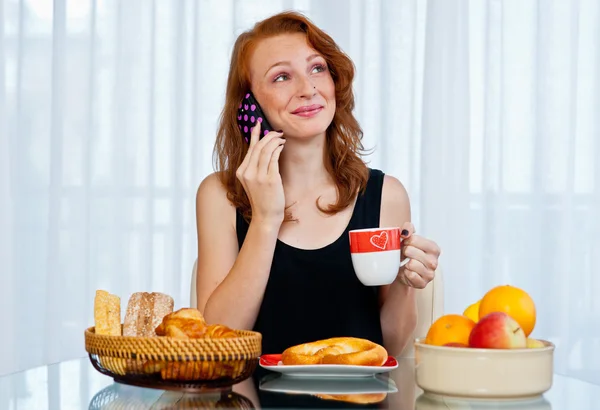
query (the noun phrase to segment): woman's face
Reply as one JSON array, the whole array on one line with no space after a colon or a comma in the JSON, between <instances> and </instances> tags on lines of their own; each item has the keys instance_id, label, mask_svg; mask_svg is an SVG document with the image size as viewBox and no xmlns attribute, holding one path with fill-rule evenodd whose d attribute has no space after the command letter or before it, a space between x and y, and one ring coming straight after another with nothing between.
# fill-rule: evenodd
<instances>
[{"instance_id":1,"label":"woman's face","mask_svg":"<svg viewBox=\"0 0 600 410\"><path fill-rule=\"evenodd\" d=\"M283 131L286 137L305 138L313 137L324 133L333 119L336 107L334 83L324 58L309 45L304 34L287 34L265 39L259 42L249 62L252 90L274 129Z\"/></svg>"}]
</instances>

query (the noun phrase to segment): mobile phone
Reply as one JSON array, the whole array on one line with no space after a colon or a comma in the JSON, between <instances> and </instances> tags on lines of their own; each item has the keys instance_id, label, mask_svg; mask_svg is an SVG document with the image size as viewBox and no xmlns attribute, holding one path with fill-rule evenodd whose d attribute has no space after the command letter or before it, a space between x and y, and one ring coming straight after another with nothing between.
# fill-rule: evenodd
<instances>
[{"instance_id":1,"label":"mobile phone","mask_svg":"<svg viewBox=\"0 0 600 410\"><path fill-rule=\"evenodd\" d=\"M261 124L261 134L259 138L266 136L268 132L273 131L272 127L268 122L266 117L257 101L251 91L248 91L245 95L239 106L237 116L238 128L240 129L243 139L248 143L250 142L251 134L254 127L259 121Z\"/></svg>"}]
</instances>

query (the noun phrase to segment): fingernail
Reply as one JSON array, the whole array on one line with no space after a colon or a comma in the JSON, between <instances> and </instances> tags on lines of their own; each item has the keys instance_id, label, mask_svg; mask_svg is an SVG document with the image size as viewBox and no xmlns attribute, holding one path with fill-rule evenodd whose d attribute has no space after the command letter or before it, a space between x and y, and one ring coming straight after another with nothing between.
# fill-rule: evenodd
<instances>
[{"instance_id":1,"label":"fingernail","mask_svg":"<svg viewBox=\"0 0 600 410\"><path fill-rule=\"evenodd\" d=\"M402 229L401 235L403 236L407 236L409 234L408 230L404 229L403 231Z\"/></svg>"},{"instance_id":2,"label":"fingernail","mask_svg":"<svg viewBox=\"0 0 600 410\"><path fill-rule=\"evenodd\" d=\"M283 133L283 130L278 130L275 132L282 133Z\"/></svg>"}]
</instances>

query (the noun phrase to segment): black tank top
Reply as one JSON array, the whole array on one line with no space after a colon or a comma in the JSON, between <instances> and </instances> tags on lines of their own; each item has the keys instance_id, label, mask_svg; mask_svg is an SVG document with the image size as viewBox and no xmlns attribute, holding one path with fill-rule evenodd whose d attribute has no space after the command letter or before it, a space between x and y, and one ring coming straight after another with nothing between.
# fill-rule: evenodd
<instances>
[{"instance_id":1,"label":"black tank top","mask_svg":"<svg viewBox=\"0 0 600 410\"><path fill-rule=\"evenodd\" d=\"M381 199L384 174L380 170L370 169L370 176L365 191L357 197L350 221L343 233L332 243L322 248L311 250L299 249L277 240L269 278L254 329L262 334L262 353L280 353L288 347L302 343L334 337L346 336L364 338L383 345L378 299L378 288L364 286L358 279L353 269L349 248L348 230L379 227ZM236 227L240 248L250 226L237 211Z\"/></svg>"}]
</instances>

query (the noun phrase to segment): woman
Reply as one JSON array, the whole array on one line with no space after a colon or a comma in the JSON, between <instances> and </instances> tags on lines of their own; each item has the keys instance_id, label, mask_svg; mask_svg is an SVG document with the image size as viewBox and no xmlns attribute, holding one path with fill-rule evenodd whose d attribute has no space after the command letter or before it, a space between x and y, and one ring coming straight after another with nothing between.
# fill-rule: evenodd
<instances>
[{"instance_id":1,"label":"woman","mask_svg":"<svg viewBox=\"0 0 600 410\"><path fill-rule=\"evenodd\" d=\"M360 157L362 130L353 115L354 97L352 91L354 65L329 36L300 14L285 12L260 22L237 39L233 50L225 103L216 144L219 169L201 183L197 195L198 260L197 293L198 306L209 323L219 323L240 329L253 329L263 334L263 353L279 353L291 345L337 336L362 337L384 345L391 356L400 354L412 335L416 323L415 288L423 288L433 279L440 251L434 242L415 234L411 222L409 198L403 186L396 178L367 167ZM353 271L349 250L348 230L379 226L398 226L403 228L403 256L412 259L399 271L395 282L387 286L373 288L362 285ZM249 90L253 92L274 130L261 138L260 124L254 128L249 146L243 139L236 123L238 105Z\"/></svg>"}]
</instances>

